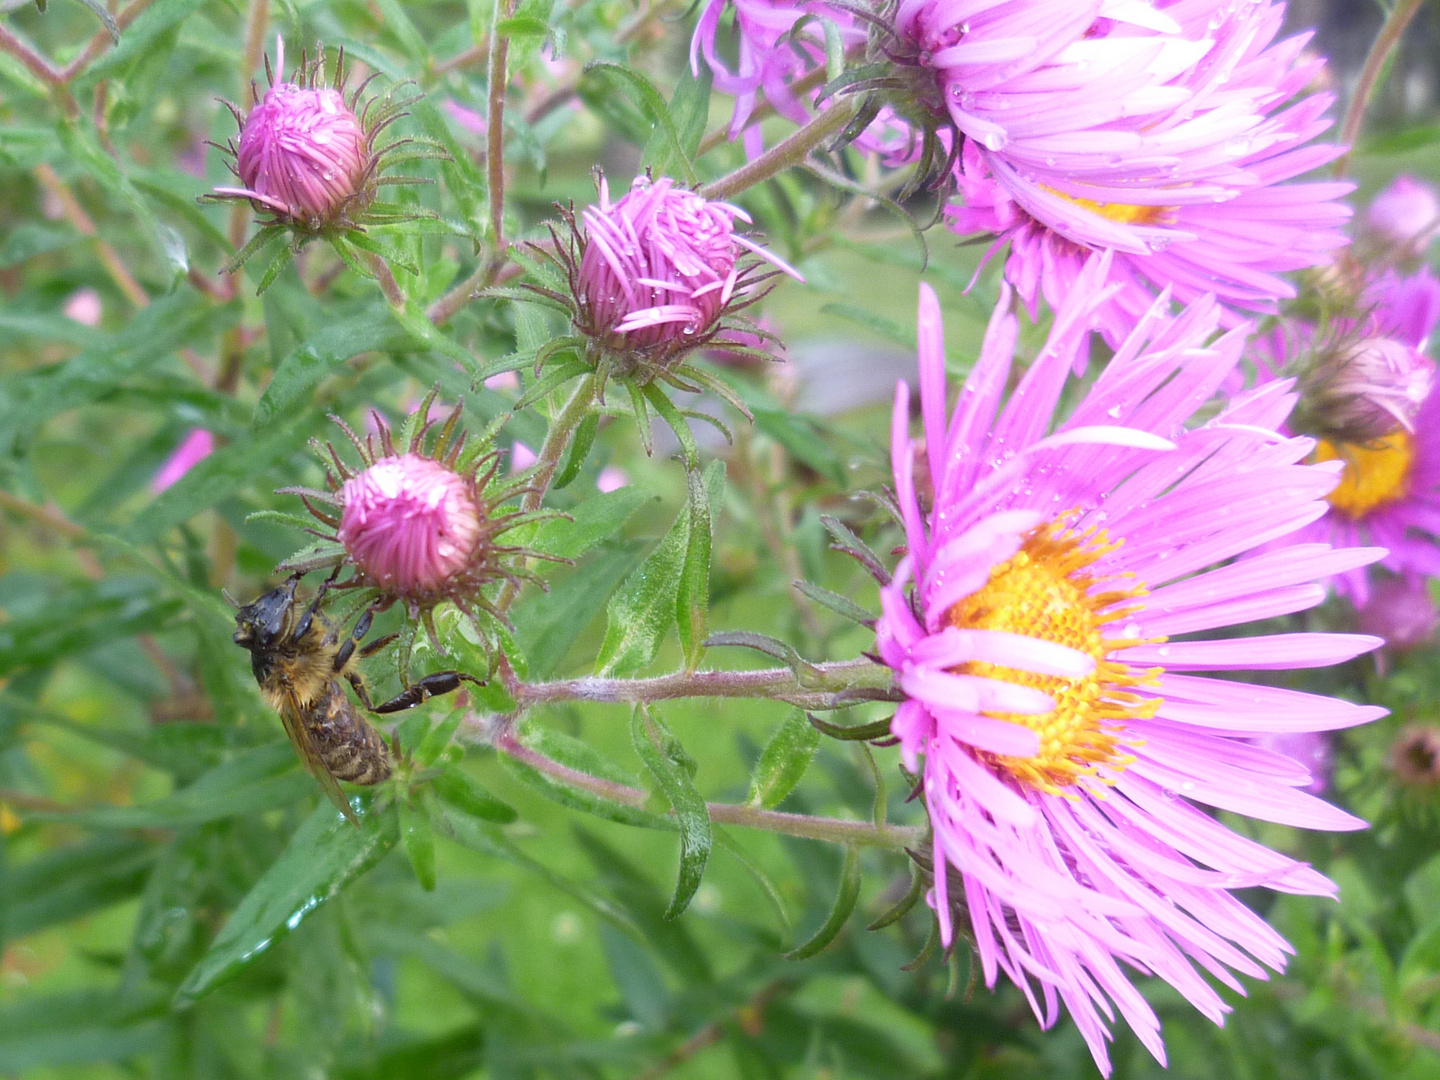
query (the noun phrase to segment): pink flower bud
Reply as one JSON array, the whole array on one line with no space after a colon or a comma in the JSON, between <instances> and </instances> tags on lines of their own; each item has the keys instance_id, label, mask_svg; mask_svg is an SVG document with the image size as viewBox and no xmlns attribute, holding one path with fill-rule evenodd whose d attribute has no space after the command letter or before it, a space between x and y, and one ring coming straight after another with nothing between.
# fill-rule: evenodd
<instances>
[{"instance_id":1,"label":"pink flower bud","mask_svg":"<svg viewBox=\"0 0 1440 1080\"><path fill-rule=\"evenodd\" d=\"M103 303L97 291L88 287L77 290L67 298L63 310L67 317L86 326L93 327L98 325L103 315Z\"/></svg>"},{"instance_id":2,"label":"pink flower bud","mask_svg":"<svg viewBox=\"0 0 1440 1080\"><path fill-rule=\"evenodd\" d=\"M196 428L192 430L183 440L154 476L150 485L151 492L156 495L172 486L200 461L212 453L215 447L214 436L208 430Z\"/></svg>"},{"instance_id":3,"label":"pink flower bud","mask_svg":"<svg viewBox=\"0 0 1440 1080\"><path fill-rule=\"evenodd\" d=\"M1392 243L1409 248L1418 253L1426 247L1440 225L1440 197L1432 186L1407 175L1400 175L1373 201L1366 215L1366 220L1373 230Z\"/></svg>"},{"instance_id":4,"label":"pink flower bud","mask_svg":"<svg viewBox=\"0 0 1440 1080\"><path fill-rule=\"evenodd\" d=\"M468 565L481 538L482 527L471 481L429 458L413 453L382 458L344 483L341 495L343 510L337 536L358 568L382 587L405 595L435 590Z\"/></svg>"},{"instance_id":5,"label":"pink flower bud","mask_svg":"<svg viewBox=\"0 0 1440 1080\"><path fill-rule=\"evenodd\" d=\"M606 465L599 473L596 480L597 490L602 493L609 493L629 485L629 478L625 471L613 465Z\"/></svg>"},{"instance_id":6,"label":"pink flower bud","mask_svg":"<svg viewBox=\"0 0 1440 1080\"><path fill-rule=\"evenodd\" d=\"M1431 597L1427 581L1421 578L1406 576L1388 578L1373 584L1366 603L1359 613L1359 627L1362 633L1385 638L1387 651L1404 653L1423 644L1431 639L1440 623L1440 616Z\"/></svg>"},{"instance_id":7,"label":"pink flower bud","mask_svg":"<svg viewBox=\"0 0 1440 1080\"><path fill-rule=\"evenodd\" d=\"M628 344L641 347L695 335L711 327L732 295L737 279L734 219L746 215L726 203L710 202L696 193L677 189L667 177L654 182L637 176L630 192L612 204L603 182L598 204L586 208L583 217L588 240L580 263L579 284L595 330L602 335L624 335Z\"/></svg>"},{"instance_id":8,"label":"pink flower bud","mask_svg":"<svg viewBox=\"0 0 1440 1080\"><path fill-rule=\"evenodd\" d=\"M370 165L367 136L362 125L339 91L328 87L306 87L283 82L273 86L247 116L240 135L236 168L253 202L297 224L315 225L334 221L358 202L369 203L365 186Z\"/></svg>"},{"instance_id":9,"label":"pink flower bud","mask_svg":"<svg viewBox=\"0 0 1440 1080\"><path fill-rule=\"evenodd\" d=\"M1308 409L1316 416L1320 430L1348 442L1365 443L1402 429L1413 431L1414 420L1434 384L1434 363L1417 349L1393 338L1376 336L1345 344L1317 360L1314 371L1304 384Z\"/></svg>"}]
</instances>

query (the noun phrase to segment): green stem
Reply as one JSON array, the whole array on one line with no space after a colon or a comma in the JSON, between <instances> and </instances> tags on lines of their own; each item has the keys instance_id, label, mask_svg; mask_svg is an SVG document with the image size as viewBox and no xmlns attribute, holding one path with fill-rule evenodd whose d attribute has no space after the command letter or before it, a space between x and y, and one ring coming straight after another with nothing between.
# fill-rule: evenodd
<instances>
[{"instance_id":1,"label":"green stem","mask_svg":"<svg viewBox=\"0 0 1440 1080\"><path fill-rule=\"evenodd\" d=\"M914 846L923 840L923 829L820 817L770 810L743 804L706 803L711 821L840 844L896 848ZM521 743L508 727L493 738L497 750L563 783L589 791L611 801L643 808L648 801L647 793L637 788L596 777L564 765Z\"/></svg>"},{"instance_id":2,"label":"green stem","mask_svg":"<svg viewBox=\"0 0 1440 1080\"><path fill-rule=\"evenodd\" d=\"M1386 64L1408 25L1423 4L1425 0L1400 0L1389 13L1368 54L1345 114L1340 133L1340 141L1346 148L1346 153L1337 161L1335 171L1337 176L1344 174L1351 151L1363 125L1366 109L1379 83Z\"/></svg>"},{"instance_id":3,"label":"green stem","mask_svg":"<svg viewBox=\"0 0 1440 1080\"><path fill-rule=\"evenodd\" d=\"M699 193L708 199L729 198L790 168L802 164L812 151L824 141L839 133L852 118L858 107L857 99L846 98L816 116L781 142L753 161L729 174L701 187Z\"/></svg>"},{"instance_id":4,"label":"green stem","mask_svg":"<svg viewBox=\"0 0 1440 1080\"><path fill-rule=\"evenodd\" d=\"M863 700L897 700L891 669L866 659L817 664L802 676L789 668L737 671L702 670L641 679L619 679L592 677L533 684L521 683L512 689L520 707L567 701L629 704L698 697L739 698L763 698L782 701L804 709L829 709Z\"/></svg>"}]
</instances>

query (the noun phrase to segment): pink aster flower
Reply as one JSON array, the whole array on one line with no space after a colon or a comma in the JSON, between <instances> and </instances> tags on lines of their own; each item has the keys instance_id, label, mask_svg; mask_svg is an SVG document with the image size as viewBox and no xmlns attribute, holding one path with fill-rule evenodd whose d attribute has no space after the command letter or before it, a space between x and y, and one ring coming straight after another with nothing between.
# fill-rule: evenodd
<instances>
[{"instance_id":1,"label":"pink aster flower","mask_svg":"<svg viewBox=\"0 0 1440 1080\"><path fill-rule=\"evenodd\" d=\"M639 176L625 195L612 203L607 183L602 179L597 203L585 208L578 224L571 213L564 216L572 232L568 244L556 238L558 253L541 252L558 263L567 275L570 295L530 286L570 311L575 329L591 342L591 357L622 375L639 375L645 379L672 374L690 352L704 348L743 347L745 324L726 317L751 305L762 293L757 287L768 275L766 264L803 281L786 263L734 229L736 221L750 221L742 209L675 186L671 179Z\"/></svg>"},{"instance_id":2,"label":"pink aster flower","mask_svg":"<svg viewBox=\"0 0 1440 1080\"><path fill-rule=\"evenodd\" d=\"M213 452L216 444L212 433L204 429L197 428L191 430L167 459L151 480L150 489L152 493L159 494L175 484L195 465Z\"/></svg>"},{"instance_id":3,"label":"pink aster flower","mask_svg":"<svg viewBox=\"0 0 1440 1080\"><path fill-rule=\"evenodd\" d=\"M1392 431L1379 437L1347 440L1322 423L1313 430L1321 436L1314 453L1317 461L1342 463L1340 483L1326 495L1330 511L1304 529L1304 538L1349 548L1372 544L1389 549L1380 565L1393 573L1428 577L1440 575L1440 395L1432 380L1428 395L1413 413L1408 426L1397 421ZM1440 318L1440 282L1426 269L1410 277L1388 272L1371 285L1364 302L1371 305L1366 331L1382 334L1411 351L1413 365L1434 367L1420 354ZM1335 577L1335 589L1362 609L1368 602L1369 584L1366 572L1357 567ZM1296 417L1307 418L1316 411L1309 403ZM1301 342L1310 329L1302 324L1295 329Z\"/></svg>"},{"instance_id":4,"label":"pink aster flower","mask_svg":"<svg viewBox=\"0 0 1440 1080\"><path fill-rule=\"evenodd\" d=\"M1251 740L1253 745L1289 759L1305 769L1313 780L1303 789L1313 794L1322 794L1329 784L1333 766L1330 742L1327 733L1318 731L1302 731L1267 735Z\"/></svg>"},{"instance_id":5,"label":"pink aster flower","mask_svg":"<svg viewBox=\"0 0 1440 1080\"><path fill-rule=\"evenodd\" d=\"M919 318L920 406L934 505L924 512L915 496L908 387L897 387L891 452L908 551L883 593L876 643L906 696L891 724L907 767L920 773L933 831L933 905L945 943L954 942L956 916L967 918L987 985L1006 973L1047 1027L1066 1006L1102 1070L1108 1071L1109 1024L1116 1010L1163 1063L1158 1017L1121 968L1160 977L1216 1023L1229 1008L1205 976L1243 993L1235 973L1258 977L1284 967L1289 945L1230 891L1258 885L1296 894L1335 895L1335 885L1308 866L1233 832L1203 806L1305 828L1354 830L1364 823L1302 790L1314 780L1304 765L1245 741L1267 735L1344 728L1384 715L1379 708L1205 674L1324 666L1349 659L1380 644L1367 636L1307 633L1206 639L1206 632L1311 608L1326 595L1318 580L1373 561L1380 552L1297 543L1245 558L1258 544L1282 538L1324 513L1335 470L1303 464L1312 441L1277 433L1294 398L1278 381L1243 394L1198 428L1185 427L1240 359L1244 334L1236 329L1211 342L1220 318L1215 300L1203 297L1174 319L1162 294L1069 416L1056 415L1076 355L1088 349L1092 323L1111 291L1109 256L1091 259L1058 312L1045 347L1005 401L1018 330L1005 288L957 406L948 417L941 317L934 293L922 285Z\"/></svg>"},{"instance_id":6,"label":"pink aster flower","mask_svg":"<svg viewBox=\"0 0 1440 1080\"><path fill-rule=\"evenodd\" d=\"M1404 249L1415 256L1424 252L1440 228L1440 197L1433 186L1408 175L1400 175L1376 197L1366 212L1365 221L1372 230L1390 244Z\"/></svg>"},{"instance_id":7,"label":"pink aster flower","mask_svg":"<svg viewBox=\"0 0 1440 1080\"><path fill-rule=\"evenodd\" d=\"M1086 81L1071 63L1063 97L1041 91L997 97L1004 110L1017 109L1027 122L967 143L957 178L960 200L946 209L955 232L997 234L996 249L1008 242L1006 273L1034 317L1041 296L1054 308L1071 289L1091 250L1113 249L1115 278L1122 286L1102 310L1102 332L1113 346L1167 284L1182 303L1213 291L1224 304L1223 325L1237 325L1241 311L1273 311L1276 300L1296 295L1284 272L1325 264L1346 239L1340 229L1351 213L1338 199L1352 188L1343 182L1291 182L1336 157L1340 148L1312 143L1331 124L1325 114L1333 98L1324 92L1301 97L1323 64L1301 53L1306 36L1276 42L1285 6L1269 1L1192 0L1149 13L1175 28L1147 36L1101 18L1098 44L1114 49L1148 47L1181 63L1185 44L1200 52L1178 69L1160 69L1152 86L1135 86L1137 61L1120 62L1103 78ZM1143 110L1125 104L1124 87L1142 96Z\"/></svg>"},{"instance_id":8,"label":"pink aster flower","mask_svg":"<svg viewBox=\"0 0 1440 1080\"><path fill-rule=\"evenodd\" d=\"M342 489L343 512L337 536L358 568L382 586L405 594L433 590L467 565L481 536L479 512L466 479L428 458L409 453L382 459L346 481Z\"/></svg>"}]
</instances>

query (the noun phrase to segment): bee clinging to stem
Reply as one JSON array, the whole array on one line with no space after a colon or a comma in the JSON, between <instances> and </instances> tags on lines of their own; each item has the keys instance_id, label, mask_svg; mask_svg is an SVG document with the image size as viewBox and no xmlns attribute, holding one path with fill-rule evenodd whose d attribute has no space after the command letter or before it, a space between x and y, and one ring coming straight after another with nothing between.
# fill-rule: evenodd
<instances>
[{"instance_id":1,"label":"bee clinging to stem","mask_svg":"<svg viewBox=\"0 0 1440 1080\"><path fill-rule=\"evenodd\" d=\"M300 575L291 576L285 583L244 606L237 605L235 642L250 651L254 676L267 703L279 713L295 751L332 800L351 821L359 824L337 781L374 786L391 776L391 760L383 737L348 699L340 680L348 681L365 709L376 714L394 713L417 706L431 697L458 689L463 680L484 685L482 680L456 670L431 673L404 688L398 695L377 705L372 700L356 661L377 652L399 636L392 633L362 646L361 642L371 626L377 607L367 607L343 641L339 629L319 610L334 577L322 584L308 606L300 606L295 595Z\"/></svg>"}]
</instances>

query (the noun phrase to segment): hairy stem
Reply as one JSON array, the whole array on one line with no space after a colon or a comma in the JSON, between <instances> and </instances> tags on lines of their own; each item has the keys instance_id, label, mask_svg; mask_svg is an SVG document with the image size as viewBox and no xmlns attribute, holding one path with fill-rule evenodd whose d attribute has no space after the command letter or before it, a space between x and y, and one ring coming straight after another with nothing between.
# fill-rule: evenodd
<instances>
[{"instance_id":1,"label":"hairy stem","mask_svg":"<svg viewBox=\"0 0 1440 1080\"><path fill-rule=\"evenodd\" d=\"M839 133L854 115L859 103L853 99L845 99L833 105L758 158L729 174L701 187L699 192L708 199L728 198L804 162L811 152L824 141Z\"/></svg>"},{"instance_id":2,"label":"hairy stem","mask_svg":"<svg viewBox=\"0 0 1440 1080\"><path fill-rule=\"evenodd\" d=\"M707 810L712 821L810 839L863 846L902 848L920 843L923 829L813 816L770 810L743 804L707 803ZM645 791L612 781L605 780L566 766L521 743L508 726L492 739L497 750L565 784L586 790L612 801L635 807L644 807L649 797Z\"/></svg>"},{"instance_id":3,"label":"hairy stem","mask_svg":"<svg viewBox=\"0 0 1440 1080\"><path fill-rule=\"evenodd\" d=\"M495 0L492 30L489 40L487 142L487 176L489 192L493 250L499 255L507 246L503 233L504 203L504 118L505 100L508 83L508 36L495 31L493 27L514 14L515 0Z\"/></svg>"},{"instance_id":4,"label":"hairy stem","mask_svg":"<svg viewBox=\"0 0 1440 1080\"><path fill-rule=\"evenodd\" d=\"M861 700L897 700L891 669L865 659L816 664L802 676L789 668L737 671L704 670L640 679L618 679L594 677L531 684L519 683L514 689L516 700L522 706L568 701L611 703L641 703L696 697L761 698L786 702L801 708L826 709Z\"/></svg>"},{"instance_id":5,"label":"hairy stem","mask_svg":"<svg viewBox=\"0 0 1440 1080\"><path fill-rule=\"evenodd\" d=\"M388 302L396 309L403 309L407 301L387 263L377 254L366 252L367 263L376 276L377 282Z\"/></svg>"},{"instance_id":6,"label":"hairy stem","mask_svg":"<svg viewBox=\"0 0 1440 1080\"><path fill-rule=\"evenodd\" d=\"M47 84L68 115L73 116L78 114L78 104L68 90L64 74L37 50L12 32L4 25L0 23L0 48L14 56L36 77Z\"/></svg>"},{"instance_id":7,"label":"hairy stem","mask_svg":"<svg viewBox=\"0 0 1440 1080\"><path fill-rule=\"evenodd\" d=\"M1370 49L1345 114L1340 133L1340 140L1347 152L1336 162L1336 175L1343 175L1353 146L1360 133L1369 103L1380 82L1386 63L1399 43L1406 28L1423 4L1425 0L1399 0L1390 11Z\"/></svg>"}]
</instances>

